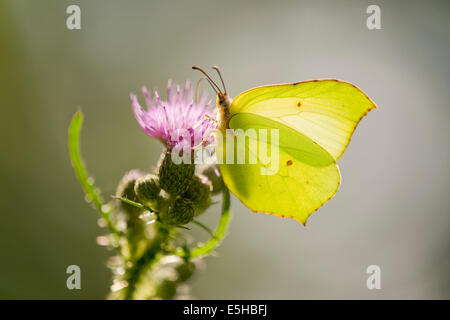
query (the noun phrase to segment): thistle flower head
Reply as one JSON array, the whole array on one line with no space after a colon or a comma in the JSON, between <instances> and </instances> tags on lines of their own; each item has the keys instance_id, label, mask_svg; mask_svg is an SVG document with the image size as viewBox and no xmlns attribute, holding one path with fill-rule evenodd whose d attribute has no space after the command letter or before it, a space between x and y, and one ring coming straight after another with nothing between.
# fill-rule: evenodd
<instances>
[{"instance_id":1,"label":"thistle flower head","mask_svg":"<svg viewBox=\"0 0 450 320\"><path fill-rule=\"evenodd\" d=\"M195 93L195 89L188 80L183 88L169 80L167 92L167 101L162 101L156 89L152 96L144 85L142 92L145 98L147 109L146 111L140 106L137 98L134 94L130 94L133 111L138 122L142 129L150 136L159 140L169 149L176 147L184 150L202 142L206 137L209 130L217 127L212 119L215 118L210 107L211 101L207 102L207 96L202 94L198 102L194 101ZM212 138L207 138L205 144L210 143Z\"/></svg>"}]
</instances>

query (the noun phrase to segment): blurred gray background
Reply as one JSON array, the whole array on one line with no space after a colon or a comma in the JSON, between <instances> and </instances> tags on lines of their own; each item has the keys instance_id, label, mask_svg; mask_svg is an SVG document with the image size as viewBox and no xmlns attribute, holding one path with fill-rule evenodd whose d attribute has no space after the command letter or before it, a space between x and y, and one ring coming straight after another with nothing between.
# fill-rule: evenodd
<instances>
[{"instance_id":1,"label":"blurred gray background","mask_svg":"<svg viewBox=\"0 0 450 320\"><path fill-rule=\"evenodd\" d=\"M108 291L110 274L104 263L112 253L96 244L96 237L106 232L97 226L98 215L84 200L84 196L71 168L66 144L68 124L74 112L81 106L85 114L82 150L89 169L106 196L112 193L124 172L133 168L147 169L156 163L162 147L158 142L147 137L136 123L130 107L129 92L138 93L142 84L164 90L168 77L180 82L188 79L197 80L200 75L189 68L194 64L208 67L216 63L221 67L229 90L233 96L253 86L318 78L338 78L357 84L378 104L379 109L371 112L360 124L348 149L339 162L343 183L336 196L311 217L306 228L295 221L250 212L235 197L232 203L234 215L229 235L214 257L206 258L206 267L191 280L193 296L203 299L375 299L450 298L449 263L450 248L449 199L449 65L450 3L443 1L128 1L0 0L0 135L1 143L0 166L0 298L63 299L103 299ZM82 291L69 291L66 287L66 266L78 264L82 271ZM69 31L66 27L66 9L71 3L81 6L82 30ZM372 264L380 265L382 290L367 290L365 269ZM381 30L368 30L366 8L370 3L381 6ZM203 219L212 227L217 220L218 208L213 208ZM200 239L205 234L194 229Z\"/></svg>"}]
</instances>

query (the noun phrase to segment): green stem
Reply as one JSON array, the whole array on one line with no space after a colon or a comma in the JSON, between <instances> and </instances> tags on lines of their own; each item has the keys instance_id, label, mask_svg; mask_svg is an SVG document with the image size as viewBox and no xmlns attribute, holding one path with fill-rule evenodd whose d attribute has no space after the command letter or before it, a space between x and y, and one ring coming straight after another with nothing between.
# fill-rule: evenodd
<instances>
[{"instance_id":1,"label":"green stem","mask_svg":"<svg viewBox=\"0 0 450 320\"><path fill-rule=\"evenodd\" d=\"M155 238L154 238L149 246L140 258L135 261L128 271L128 276L125 280L129 283L125 289L124 287L125 292L124 297L125 300L129 300L133 299L135 290L140 279L142 273L145 268L153 262L154 262L163 245L169 237L169 230L165 229L159 222L155 222L157 227Z\"/></svg>"}]
</instances>

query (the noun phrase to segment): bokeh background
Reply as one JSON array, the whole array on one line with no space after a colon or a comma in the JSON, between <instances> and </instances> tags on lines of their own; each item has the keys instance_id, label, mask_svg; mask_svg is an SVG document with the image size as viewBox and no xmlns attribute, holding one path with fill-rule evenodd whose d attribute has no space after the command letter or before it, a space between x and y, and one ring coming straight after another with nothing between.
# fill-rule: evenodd
<instances>
[{"instance_id":1,"label":"bokeh background","mask_svg":"<svg viewBox=\"0 0 450 320\"><path fill-rule=\"evenodd\" d=\"M321 78L340 78L359 85L380 106L361 122L348 149L339 162L343 179L341 189L334 198L310 218L307 228L294 221L250 212L235 197L232 204L234 215L229 235L214 257L207 258L205 268L197 273L191 282L193 296L203 299L413 299L450 299L449 142L449 65L450 4L444 1L154 1L0 0L0 140L0 299L103 299L108 291L110 274L104 263L112 253L96 244L96 237L106 232L97 226L98 215L87 203L71 168L66 144L68 123L79 106L83 109L86 119L82 137L82 150L89 169L106 196L112 193L124 172L133 168L148 169L157 162L162 145L143 134L130 109L129 92L138 92L143 84L165 90L168 77L178 81L199 79L199 74L189 69L194 63L203 66L220 65L232 96L257 85ZM66 287L66 266L78 264L82 272L82 291L69 291ZM66 27L66 7L77 3L81 8L82 30L69 31ZM382 272L382 290L368 290L366 268L372 264L380 265ZM381 30L368 30L366 8L370 3L381 6ZM212 227L217 220L218 208L214 208L202 219ZM205 235L196 229L192 232L201 239Z\"/></svg>"}]
</instances>

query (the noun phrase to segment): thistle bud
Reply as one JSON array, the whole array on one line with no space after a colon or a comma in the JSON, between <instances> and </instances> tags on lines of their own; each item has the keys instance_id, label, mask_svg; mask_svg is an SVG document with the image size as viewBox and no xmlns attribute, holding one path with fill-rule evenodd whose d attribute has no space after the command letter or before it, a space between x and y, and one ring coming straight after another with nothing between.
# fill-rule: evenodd
<instances>
[{"instance_id":1,"label":"thistle bud","mask_svg":"<svg viewBox=\"0 0 450 320\"><path fill-rule=\"evenodd\" d=\"M149 174L137 180L134 186L134 190L139 200L144 203L149 202L154 202L158 197L160 193L161 189L159 186L158 179L155 175Z\"/></svg>"},{"instance_id":2,"label":"thistle bud","mask_svg":"<svg viewBox=\"0 0 450 320\"><path fill-rule=\"evenodd\" d=\"M184 193L188 188L190 184L195 171L195 165L192 163L188 164L183 162L179 164L174 163L170 152L166 152L162 161L159 167L159 183L162 189L163 189L172 195L179 195Z\"/></svg>"},{"instance_id":3,"label":"thistle bud","mask_svg":"<svg viewBox=\"0 0 450 320\"><path fill-rule=\"evenodd\" d=\"M211 194L212 186L209 180L204 176L194 176L194 177L187 191L183 194L183 198L184 197L191 200L194 204L196 208L195 216L199 214L206 210L211 204Z\"/></svg>"},{"instance_id":4,"label":"thistle bud","mask_svg":"<svg viewBox=\"0 0 450 320\"><path fill-rule=\"evenodd\" d=\"M178 278L177 281L181 283L187 281L193 274L195 270L195 265L193 262L189 261L186 261L179 265L175 268L178 274Z\"/></svg>"},{"instance_id":5,"label":"thistle bud","mask_svg":"<svg viewBox=\"0 0 450 320\"><path fill-rule=\"evenodd\" d=\"M145 174L139 170L133 170L126 173L120 182L117 188L116 195L123 198L134 201L139 201L135 192L135 182ZM121 209L126 212L133 216L138 216L142 210L129 204L122 202L119 203Z\"/></svg>"},{"instance_id":6,"label":"thistle bud","mask_svg":"<svg viewBox=\"0 0 450 320\"><path fill-rule=\"evenodd\" d=\"M212 194L215 195L221 192L225 187L223 180L216 166L205 166L201 172L202 175L206 176L211 183L212 185Z\"/></svg>"},{"instance_id":7,"label":"thistle bud","mask_svg":"<svg viewBox=\"0 0 450 320\"><path fill-rule=\"evenodd\" d=\"M161 219L163 223L170 225L183 225L189 223L193 218L195 214L195 209L196 211L195 205L191 200L184 198L177 198L167 211L161 213Z\"/></svg>"},{"instance_id":8,"label":"thistle bud","mask_svg":"<svg viewBox=\"0 0 450 320\"><path fill-rule=\"evenodd\" d=\"M157 286L156 291L156 296L163 300L168 300L173 299L176 294L177 284L176 282L168 279L165 279Z\"/></svg>"}]
</instances>

